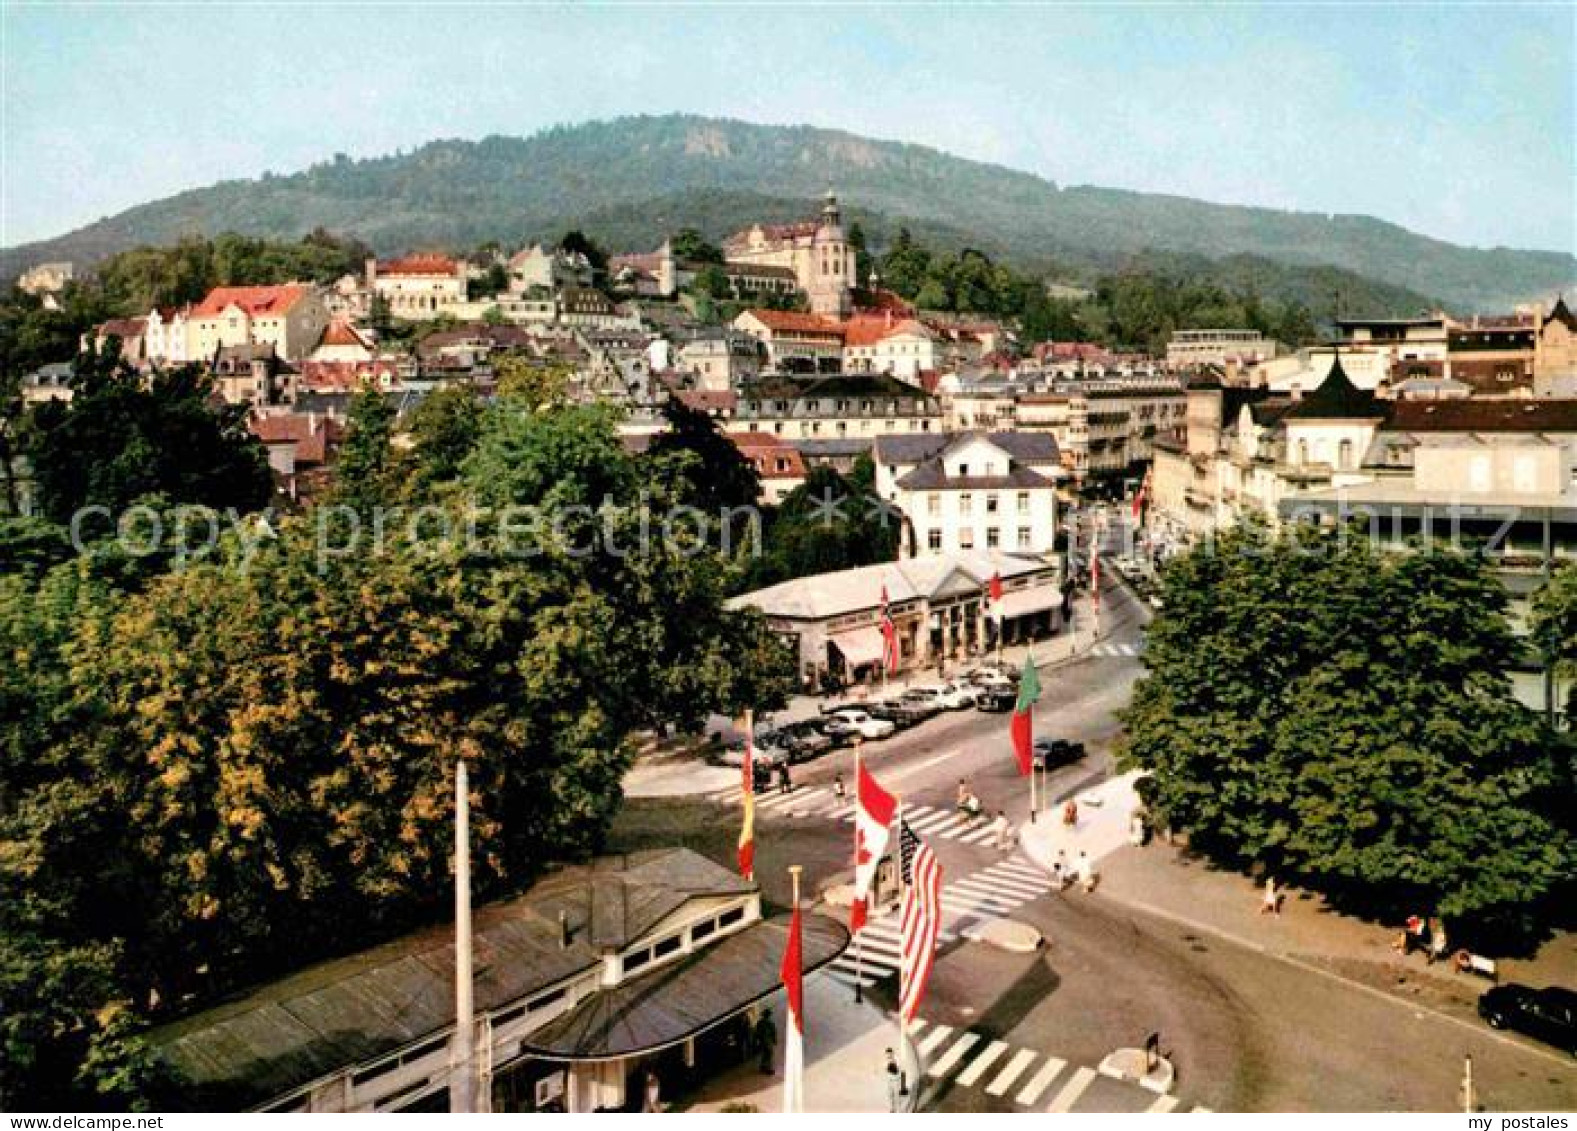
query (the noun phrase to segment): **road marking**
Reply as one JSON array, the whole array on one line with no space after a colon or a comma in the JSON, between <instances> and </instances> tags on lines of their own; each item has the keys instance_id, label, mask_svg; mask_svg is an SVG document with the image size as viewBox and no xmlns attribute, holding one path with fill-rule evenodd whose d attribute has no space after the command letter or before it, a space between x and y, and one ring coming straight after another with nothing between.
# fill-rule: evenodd
<instances>
[{"instance_id":1,"label":"road marking","mask_svg":"<svg viewBox=\"0 0 1577 1131\"><path fill-rule=\"evenodd\" d=\"M973 1086L984 1074L1007 1050L1009 1046L1005 1042L998 1040L991 1043L980 1055L976 1057L958 1077L957 1082L965 1086Z\"/></svg>"},{"instance_id":2,"label":"road marking","mask_svg":"<svg viewBox=\"0 0 1577 1131\"><path fill-rule=\"evenodd\" d=\"M1048 874L1042 869L1021 863L1015 860L1004 860L991 867L988 871L1010 876L1031 882L1046 883Z\"/></svg>"},{"instance_id":3,"label":"road marking","mask_svg":"<svg viewBox=\"0 0 1577 1131\"><path fill-rule=\"evenodd\" d=\"M1004 1095L1016 1080L1036 1057L1037 1053L1031 1049L1021 1049L991 1082L986 1090L989 1095L998 1096Z\"/></svg>"},{"instance_id":4,"label":"road marking","mask_svg":"<svg viewBox=\"0 0 1577 1131\"><path fill-rule=\"evenodd\" d=\"M957 819L956 814L939 812L926 815L915 821L906 821L913 832L929 834L936 829Z\"/></svg>"},{"instance_id":5,"label":"road marking","mask_svg":"<svg viewBox=\"0 0 1577 1131\"><path fill-rule=\"evenodd\" d=\"M1044 893L1041 889L1028 889L1010 885L996 877L983 877L978 873L953 882L950 886L996 898L1011 899L1017 902L1027 902Z\"/></svg>"},{"instance_id":6,"label":"road marking","mask_svg":"<svg viewBox=\"0 0 1577 1131\"><path fill-rule=\"evenodd\" d=\"M978 844L995 835L995 830L988 825L971 832L967 832L958 838L964 843L971 844Z\"/></svg>"},{"instance_id":7,"label":"road marking","mask_svg":"<svg viewBox=\"0 0 1577 1131\"><path fill-rule=\"evenodd\" d=\"M1155 1101L1146 1109L1145 1114L1166 1114L1178 1106L1177 1098L1166 1094L1158 1095Z\"/></svg>"},{"instance_id":8,"label":"road marking","mask_svg":"<svg viewBox=\"0 0 1577 1131\"><path fill-rule=\"evenodd\" d=\"M939 1078L943 1078L956 1067L961 1058L981 1039L977 1033L965 1032L959 1038L935 1064L929 1067L927 1074Z\"/></svg>"},{"instance_id":9,"label":"road marking","mask_svg":"<svg viewBox=\"0 0 1577 1131\"><path fill-rule=\"evenodd\" d=\"M1192 1113L1205 1114L1210 1114L1214 1113L1214 1110L1208 1107L1201 1105L1197 1105L1192 1109Z\"/></svg>"},{"instance_id":10,"label":"road marking","mask_svg":"<svg viewBox=\"0 0 1577 1131\"><path fill-rule=\"evenodd\" d=\"M939 1047L953 1031L951 1027L946 1025L937 1025L918 1046L919 1051L927 1056Z\"/></svg>"},{"instance_id":11,"label":"road marking","mask_svg":"<svg viewBox=\"0 0 1577 1131\"><path fill-rule=\"evenodd\" d=\"M1086 1067L1079 1067L1070 1080L1061 1090L1045 1110L1049 1113L1068 1113L1073 1106L1097 1075L1095 1071Z\"/></svg>"},{"instance_id":12,"label":"road marking","mask_svg":"<svg viewBox=\"0 0 1577 1131\"><path fill-rule=\"evenodd\" d=\"M1049 1057L1047 1061L1018 1094L1015 1101L1019 1104L1028 1106L1035 1103L1050 1084L1060 1073L1067 1063L1059 1057Z\"/></svg>"}]
</instances>

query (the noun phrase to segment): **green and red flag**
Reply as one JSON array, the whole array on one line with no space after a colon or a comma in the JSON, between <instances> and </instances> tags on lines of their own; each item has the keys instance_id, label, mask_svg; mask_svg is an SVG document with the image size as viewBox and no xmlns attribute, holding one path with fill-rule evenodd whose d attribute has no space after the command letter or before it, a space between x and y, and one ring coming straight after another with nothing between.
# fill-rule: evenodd
<instances>
[{"instance_id":1,"label":"green and red flag","mask_svg":"<svg viewBox=\"0 0 1577 1131\"><path fill-rule=\"evenodd\" d=\"M1027 655L1020 680L1017 700L1011 722L1010 731L1015 754L1021 776L1031 775L1033 764L1033 707L1041 692L1037 670L1031 657Z\"/></svg>"}]
</instances>

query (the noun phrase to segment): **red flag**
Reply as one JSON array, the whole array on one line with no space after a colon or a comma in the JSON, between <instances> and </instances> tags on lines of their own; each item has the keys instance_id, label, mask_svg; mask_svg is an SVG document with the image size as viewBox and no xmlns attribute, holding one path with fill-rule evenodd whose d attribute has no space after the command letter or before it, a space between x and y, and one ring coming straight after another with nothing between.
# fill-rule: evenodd
<instances>
[{"instance_id":1,"label":"red flag","mask_svg":"<svg viewBox=\"0 0 1577 1131\"><path fill-rule=\"evenodd\" d=\"M1099 556L1092 545L1091 560L1090 585L1093 606L1098 609L1100 602L1100 577Z\"/></svg>"},{"instance_id":2,"label":"red flag","mask_svg":"<svg viewBox=\"0 0 1577 1131\"><path fill-rule=\"evenodd\" d=\"M989 588L990 601L994 604L998 603L1002 600L1003 590L1000 573L996 571L990 579Z\"/></svg>"},{"instance_id":3,"label":"red flag","mask_svg":"<svg viewBox=\"0 0 1577 1131\"><path fill-rule=\"evenodd\" d=\"M879 624L883 639L883 653L882 662L886 671L890 674L898 671L899 647L895 624L890 616L887 590L884 583L881 590L880 615Z\"/></svg>"},{"instance_id":4,"label":"red flag","mask_svg":"<svg viewBox=\"0 0 1577 1131\"><path fill-rule=\"evenodd\" d=\"M1132 516L1135 521L1142 521L1143 511L1146 504L1152 471L1148 469L1135 495L1133 502Z\"/></svg>"},{"instance_id":5,"label":"red flag","mask_svg":"<svg viewBox=\"0 0 1577 1131\"><path fill-rule=\"evenodd\" d=\"M850 925L851 932L859 932L866 922L869 895L879 861L885 851L896 806L896 799L880 787L863 765L859 763L857 770L855 823L855 873Z\"/></svg>"},{"instance_id":6,"label":"red flag","mask_svg":"<svg viewBox=\"0 0 1577 1131\"><path fill-rule=\"evenodd\" d=\"M791 919L787 944L783 957L780 972L787 999L788 1013L785 1029L784 1086L784 1113L803 1112L803 1038L804 1032L802 978L802 930L801 911L797 901Z\"/></svg>"},{"instance_id":7,"label":"red flag","mask_svg":"<svg viewBox=\"0 0 1577 1131\"><path fill-rule=\"evenodd\" d=\"M900 923L900 1014L906 1021L913 1021L924 996L934 962L942 908L940 902L942 870L934 854L903 822L900 831L900 855L905 891Z\"/></svg>"}]
</instances>

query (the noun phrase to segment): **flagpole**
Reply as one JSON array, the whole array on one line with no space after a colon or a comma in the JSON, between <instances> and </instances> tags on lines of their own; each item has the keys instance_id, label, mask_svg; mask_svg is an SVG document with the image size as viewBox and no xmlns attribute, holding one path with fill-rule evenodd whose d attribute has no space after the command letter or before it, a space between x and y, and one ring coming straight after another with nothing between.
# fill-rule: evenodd
<instances>
[{"instance_id":1,"label":"flagpole","mask_svg":"<svg viewBox=\"0 0 1577 1131\"><path fill-rule=\"evenodd\" d=\"M474 1056L473 971L470 883L468 766L464 758L459 758L455 771L455 936L456 1022L450 1102L450 1113L470 1113L475 1110L473 1080Z\"/></svg>"},{"instance_id":2,"label":"flagpole","mask_svg":"<svg viewBox=\"0 0 1577 1131\"><path fill-rule=\"evenodd\" d=\"M906 1071L909 1060L908 1031L908 1021L905 1015L906 964L900 955L897 1017L898 1035L898 1060L901 1072ZM895 842L894 850L900 909L908 896L904 881L902 859L903 820L904 804L900 794L896 807L896 836L892 838Z\"/></svg>"},{"instance_id":3,"label":"flagpole","mask_svg":"<svg viewBox=\"0 0 1577 1131\"><path fill-rule=\"evenodd\" d=\"M855 832L855 861L854 898L859 900L860 872L859 848L860 842L860 796L861 764L859 746L853 748L854 764L854 782L856 795L854 828ZM863 1002L863 923L861 930L855 933L855 968L854 999L856 1003ZM869 915L869 906L865 912ZM885 659L883 665L885 671Z\"/></svg>"},{"instance_id":4,"label":"flagpole","mask_svg":"<svg viewBox=\"0 0 1577 1131\"><path fill-rule=\"evenodd\" d=\"M799 1029L798 1036L790 1033L789 1040L800 1040L800 1062L797 1066L797 1071L791 1071L789 1065L785 1062L784 1085L785 1113L797 1113L803 1110L803 1030ZM792 915L796 920L800 913L800 881L802 866L792 864L789 868L792 886ZM795 1009L790 998L787 1022L790 1027L802 1026L803 1022ZM802 954L799 958L800 971L796 971L797 978L803 968ZM793 920L789 931L794 932Z\"/></svg>"},{"instance_id":5,"label":"flagpole","mask_svg":"<svg viewBox=\"0 0 1577 1131\"><path fill-rule=\"evenodd\" d=\"M1032 824L1036 822L1037 803L1036 784L1037 770L1034 753L1033 740L1033 729L1031 735L1030 784L1030 798L1029 819ZM1028 664L1034 666L1033 651L1031 648L1027 658Z\"/></svg>"}]
</instances>

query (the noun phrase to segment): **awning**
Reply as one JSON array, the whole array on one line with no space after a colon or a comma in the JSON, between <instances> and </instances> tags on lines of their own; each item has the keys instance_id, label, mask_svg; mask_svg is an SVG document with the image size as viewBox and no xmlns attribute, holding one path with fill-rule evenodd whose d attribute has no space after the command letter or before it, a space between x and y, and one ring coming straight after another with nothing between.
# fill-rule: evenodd
<instances>
[{"instance_id":1,"label":"awning","mask_svg":"<svg viewBox=\"0 0 1577 1131\"><path fill-rule=\"evenodd\" d=\"M1008 592L1004 594L1000 603L1000 615L1005 619L1029 615L1060 607L1063 602L1063 596L1055 586L1038 586L1028 589Z\"/></svg>"},{"instance_id":2,"label":"awning","mask_svg":"<svg viewBox=\"0 0 1577 1131\"><path fill-rule=\"evenodd\" d=\"M866 627L833 634L829 641L839 649L850 669L878 662L883 658L884 643L880 628Z\"/></svg>"},{"instance_id":3,"label":"awning","mask_svg":"<svg viewBox=\"0 0 1577 1131\"><path fill-rule=\"evenodd\" d=\"M781 988L779 968L788 937L788 915L757 924L697 951L690 957L598 993L567 1014L522 1039L523 1054L559 1061L606 1061L657 1051L696 1036L733 1016ZM847 948L851 935L841 923L818 913L803 916L802 963L806 974L829 963Z\"/></svg>"}]
</instances>

